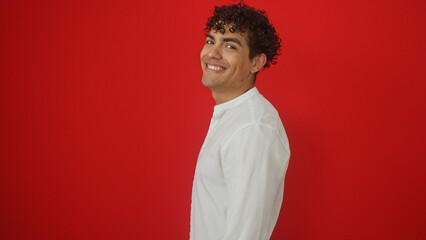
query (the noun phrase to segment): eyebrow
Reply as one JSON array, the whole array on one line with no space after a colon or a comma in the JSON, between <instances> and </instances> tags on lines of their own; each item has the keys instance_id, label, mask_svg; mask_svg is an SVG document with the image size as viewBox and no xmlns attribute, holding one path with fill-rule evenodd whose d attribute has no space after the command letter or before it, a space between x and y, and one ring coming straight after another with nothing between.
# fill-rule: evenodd
<instances>
[{"instance_id":1,"label":"eyebrow","mask_svg":"<svg viewBox=\"0 0 426 240\"><path fill-rule=\"evenodd\" d=\"M227 42L233 42L237 44L241 47L242 47L242 45L240 41L236 38L229 37L226 37L222 38L222 41ZM215 37L213 35L209 34L207 34L207 37L212 39L215 40Z\"/></svg>"}]
</instances>

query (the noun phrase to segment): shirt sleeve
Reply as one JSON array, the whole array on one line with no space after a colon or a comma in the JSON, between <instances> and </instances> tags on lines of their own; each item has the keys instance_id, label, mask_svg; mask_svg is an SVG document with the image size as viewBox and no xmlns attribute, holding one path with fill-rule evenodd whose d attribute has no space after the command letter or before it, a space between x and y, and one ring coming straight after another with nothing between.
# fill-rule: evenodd
<instances>
[{"instance_id":1,"label":"shirt sleeve","mask_svg":"<svg viewBox=\"0 0 426 240\"><path fill-rule=\"evenodd\" d=\"M284 145L283 141L275 130L267 126L258 124L255 124L244 127L236 132L223 147L222 152L222 166L229 194L228 205L226 212L226 230L223 240L264 240L269 239L278 217L282 201L284 184L284 179L287 168L290 155L288 147Z\"/></svg>"}]
</instances>

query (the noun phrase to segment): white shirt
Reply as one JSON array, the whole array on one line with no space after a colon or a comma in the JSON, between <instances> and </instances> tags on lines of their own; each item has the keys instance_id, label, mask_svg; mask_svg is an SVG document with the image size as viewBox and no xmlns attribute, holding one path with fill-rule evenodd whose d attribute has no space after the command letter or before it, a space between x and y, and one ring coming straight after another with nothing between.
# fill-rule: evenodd
<instances>
[{"instance_id":1,"label":"white shirt","mask_svg":"<svg viewBox=\"0 0 426 240\"><path fill-rule=\"evenodd\" d=\"M284 187L284 179L288 164L290 155L288 140L278 113L272 105L260 94L255 87L240 96L230 101L215 106L209 129L198 158L193 185L191 211L191 221L190 240L266 240L270 238L278 217L282 203Z\"/></svg>"}]
</instances>

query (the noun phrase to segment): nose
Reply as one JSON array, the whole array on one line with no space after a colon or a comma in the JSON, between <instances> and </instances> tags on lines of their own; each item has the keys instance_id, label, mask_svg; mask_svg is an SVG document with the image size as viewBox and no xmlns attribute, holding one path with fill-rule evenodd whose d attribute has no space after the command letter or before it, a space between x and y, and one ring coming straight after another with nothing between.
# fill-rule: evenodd
<instances>
[{"instance_id":1,"label":"nose","mask_svg":"<svg viewBox=\"0 0 426 240\"><path fill-rule=\"evenodd\" d=\"M220 46L218 45L212 45L208 50L207 55L209 58L220 59L221 59L222 56L221 55Z\"/></svg>"}]
</instances>

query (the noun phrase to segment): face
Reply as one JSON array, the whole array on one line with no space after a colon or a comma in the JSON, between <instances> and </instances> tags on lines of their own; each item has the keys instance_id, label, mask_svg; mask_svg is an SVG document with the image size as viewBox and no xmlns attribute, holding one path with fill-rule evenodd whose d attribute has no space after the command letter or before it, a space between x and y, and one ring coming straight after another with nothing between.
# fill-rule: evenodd
<instances>
[{"instance_id":1,"label":"face","mask_svg":"<svg viewBox=\"0 0 426 240\"><path fill-rule=\"evenodd\" d=\"M212 31L207 35L205 44L200 54L202 71L203 70L202 83L213 91L229 92L230 93L246 88L245 90L253 84L254 80L254 73L252 73L252 62L249 58L249 48L246 33L242 34L239 32L230 32L226 26L224 35L218 31Z\"/></svg>"}]
</instances>

